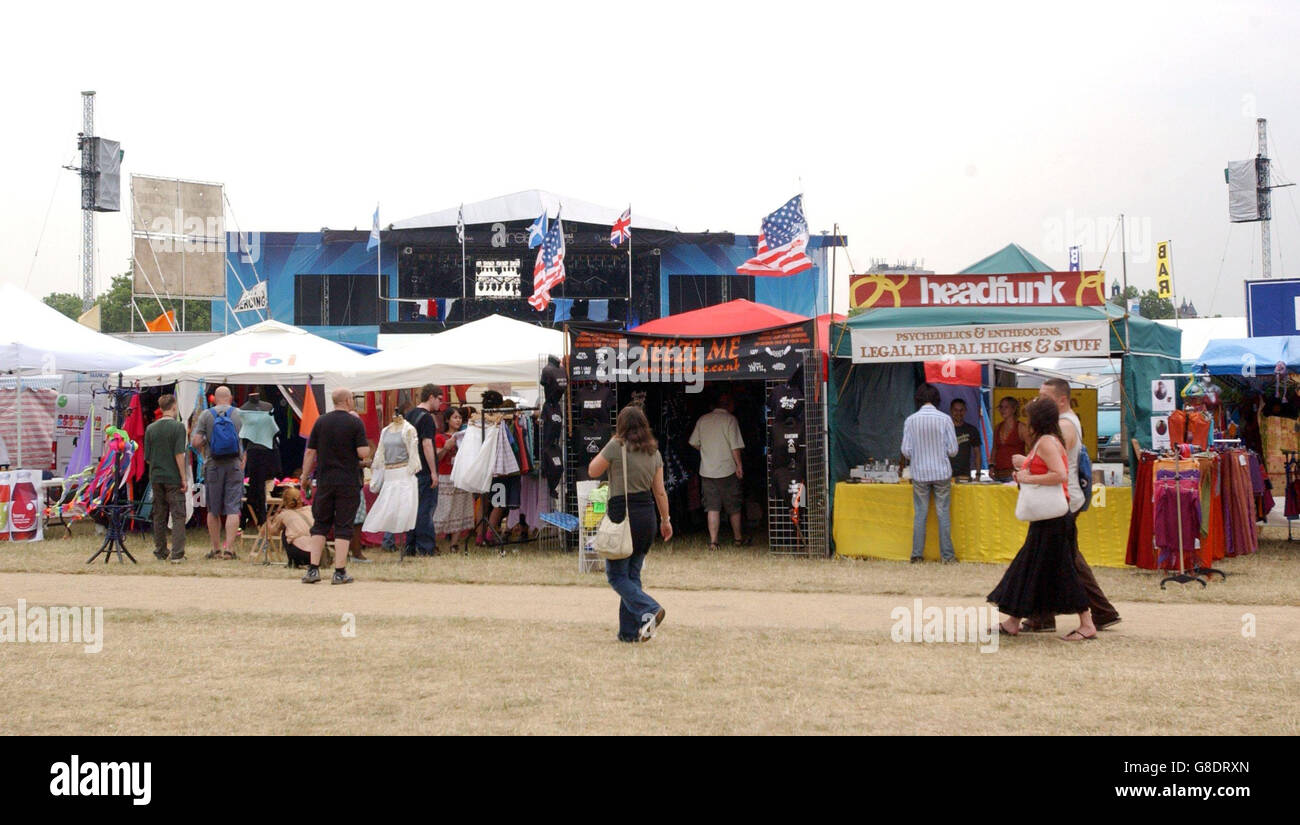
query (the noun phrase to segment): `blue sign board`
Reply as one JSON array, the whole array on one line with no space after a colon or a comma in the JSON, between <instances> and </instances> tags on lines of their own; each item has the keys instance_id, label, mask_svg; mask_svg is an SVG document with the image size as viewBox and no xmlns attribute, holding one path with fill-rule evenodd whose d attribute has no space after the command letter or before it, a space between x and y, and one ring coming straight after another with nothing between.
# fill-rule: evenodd
<instances>
[{"instance_id":1,"label":"blue sign board","mask_svg":"<svg viewBox=\"0 0 1300 825\"><path fill-rule=\"evenodd\" d=\"M1247 281L1245 285L1245 296L1248 336L1252 337L1300 335L1300 279L1270 279L1266 280Z\"/></svg>"}]
</instances>

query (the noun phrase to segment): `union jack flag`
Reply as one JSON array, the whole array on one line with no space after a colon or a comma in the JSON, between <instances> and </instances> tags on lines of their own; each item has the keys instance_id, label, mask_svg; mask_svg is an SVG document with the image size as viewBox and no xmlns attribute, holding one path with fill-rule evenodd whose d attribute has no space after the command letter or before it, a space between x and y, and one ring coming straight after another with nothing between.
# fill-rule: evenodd
<instances>
[{"instance_id":1,"label":"union jack flag","mask_svg":"<svg viewBox=\"0 0 1300 825\"><path fill-rule=\"evenodd\" d=\"M534 269L534 284L533 293L528 300L529 304L538 311L544 311L550 302L550 290L565 280L564 258L565 254L565 243L562 224L558 216L551 225L539 250Z\"/></svg>"},{"instance_id":2,"label":"union jack flag","mask_svg":"<svg viewBox=\"0 0 1300 825\"><path fill-rule=\"evenodd\" d=\"M811 268L815 265L805 252L809 241L808 226L802 210L802 194L791 199L779 209L768 215L762 220L762 230L759 236L757 255L737 268L737 274L760 276L788 276Z\"/></svg>"},{"instance_id":3,"label":"union jack flag","mask_svg":"<svg viewBox=\"0 0 1300 825\"><path fill-rule=\"evenodd\" d=\"M610 240L611 246L618 247L622 242L631 238L631 215L629 206L615 222L612 227L611 231Z\"/></svg>"}]
</instances>

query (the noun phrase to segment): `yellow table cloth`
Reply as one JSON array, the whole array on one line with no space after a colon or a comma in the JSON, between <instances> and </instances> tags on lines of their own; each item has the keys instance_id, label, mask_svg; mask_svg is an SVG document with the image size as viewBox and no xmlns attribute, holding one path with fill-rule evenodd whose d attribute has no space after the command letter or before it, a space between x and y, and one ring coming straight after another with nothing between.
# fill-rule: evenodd
<instances>
[{"instance_id":1,"label":"yellow table cloth","mask_svg":"<svg viewBox=\"0 0 1300 825\"><path fill-rule=\"evenodd\" d=\"M913 490L910 484L862 484L842 482L835 486L833 533L838 555L907 561L911 554L913 513ZM951 531L956 557L965 562L1009 563L1024 543L1028 525L1014 518L1017 490L1014 485L954 483L951 500ZM1131 487L1098 488L1089 510L1078 516L1079 549L1091 566L1124 567L1132 498ZM924 556L928 560L939 560L937 516L931 499Z\"/></svg>"}]
</instances>

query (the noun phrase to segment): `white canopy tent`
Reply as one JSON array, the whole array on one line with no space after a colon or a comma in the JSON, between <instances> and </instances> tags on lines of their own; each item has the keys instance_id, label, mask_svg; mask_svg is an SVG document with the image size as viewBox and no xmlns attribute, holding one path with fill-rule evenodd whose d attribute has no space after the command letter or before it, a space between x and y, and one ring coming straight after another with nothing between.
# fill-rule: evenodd
<instances>
[{"instance_id":1,"label":"white canopy tent","mask_svg":"<svg viewBox=\"0 0 1300 825\"><path fill-rule=\"evenodd\" d=\"M167 356L168 351L130 343L95 331L69 318L23 290L10 284L0 284L0 371L23 373L112 372Z\"/></svg>"},{"instance_id":2,"label":"white canopy tent","mask_svg":"<svg viewBox=\"0 0 1300 825\"><path fill-rule=\"evenodd\" d=\"M428 383L444 385L497 383L536 384L545 356L564 354L565 337L563 332L495 315L441 333L428 335L398 348L387 349L366 357L355 366L333 371L329 381L357 392L416 387Z\"/></svg>"},{"instance_id":3,"label":"white canopy tent","mask_svg":"<svg viewBox=\"0 0 1300 825\"><path fill-rule=\"evenodd\" d=\"M168 351L127 342L95 331L66 316L25 291L11 284L0 284L0 372L12 373L16 400L14 409L0 411L9 440L14 442L12 449L14 464L19 467L25 466L23 412L25 405L23 392L32 389L56 389L62 386L62 376L66 374L95 374L106 373L154 360L166 355Z\"/></svg>"},{"instance_id":4,"label":"white canopy tent","mask_svg":"<svg viewBox=\"0 0 1300 825\"><path fill-rule=\"evenodd\" d=\"M274 384L281 385L314 383L329 384L330 375L338 371L356 369L365 357L340 344L277 321L267 320L201 345L121 372L124 383L151 386L178 382L178 400L182 414L188 416L197 398L197 381L202 379L231 384Z\"/></svg>"}]
</instances>

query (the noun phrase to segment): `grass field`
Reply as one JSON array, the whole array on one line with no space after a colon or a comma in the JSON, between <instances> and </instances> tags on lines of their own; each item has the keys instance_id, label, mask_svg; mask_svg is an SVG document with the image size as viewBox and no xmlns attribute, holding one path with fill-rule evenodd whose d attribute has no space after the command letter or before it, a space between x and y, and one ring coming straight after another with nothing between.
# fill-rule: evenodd
<instances>
[{"instance_id":1,"label":"grass field","mask_svg":"<svg viewBox=\"0 0 1300 825\"><path fill-rule=\"evenodd\" d=\"M1158 590L1158 574L1098 569L1099 580L1127 620L1096 643L1066 644L1047 634L1002 641L996 653L982 653L972 644L901 644L891 641L888 608L921 597L977 605L1001 575L1002 566L782 559L749 548L709 554L695 541L656 547L646 566L646 585L670 609L669 622L648 645L613 642L615 599L600 574L579 575L574 558L526 550L501 558L487 551L397 564L376 551L374 563L349 565L359 582L347 588L305 587L285 568L202 560L204 536L191 533L190 561L175 566L155 561L143 536L127 540L140 565L84 564L99 542L83 528L74 540L0 547L0 607L29 596L44 604L104 604L106 629L102 653L86 654L79 645L0 644L0 706L6 707L5 731L22 734L97 733L869 733L1296 734L1300 656L1300 554L1284 542L1267 541L1257 556L1225 561L1229 579L1206 588ZM1236 617L1247 608L1261 615L1258 639L1236 633ZM355 609L356 637L341 633L341 615Z\"/></svg>"}]
</instances>

